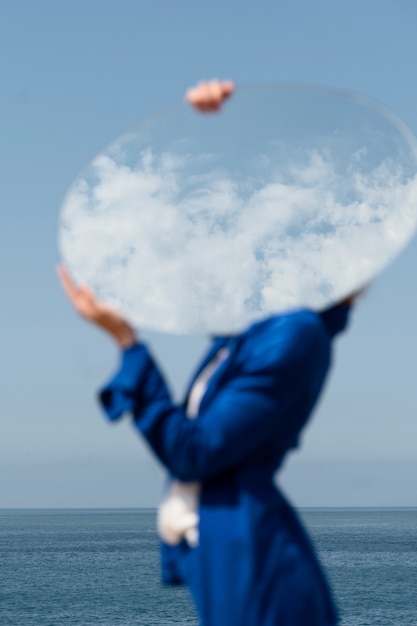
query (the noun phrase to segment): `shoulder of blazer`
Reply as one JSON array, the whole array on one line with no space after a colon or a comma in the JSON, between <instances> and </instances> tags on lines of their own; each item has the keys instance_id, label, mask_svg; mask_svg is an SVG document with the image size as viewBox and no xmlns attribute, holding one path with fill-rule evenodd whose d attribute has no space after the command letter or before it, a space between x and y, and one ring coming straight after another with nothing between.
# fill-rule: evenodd
<instances>
[{"instance_id":1,"label":"shoulder of blazer","mask_svg":"<svg viewBox=\"0 0 417 626\"><path fill-rule=\"evenodd\" d=\"M327 350L330 344L329 338L326 332L319 314L306 309L270 317L254 324L239 336L239 362L246 363L255 367L260 365L278 361L290 363L304 358L314 346Z\"/></svg>"}]
</instances>

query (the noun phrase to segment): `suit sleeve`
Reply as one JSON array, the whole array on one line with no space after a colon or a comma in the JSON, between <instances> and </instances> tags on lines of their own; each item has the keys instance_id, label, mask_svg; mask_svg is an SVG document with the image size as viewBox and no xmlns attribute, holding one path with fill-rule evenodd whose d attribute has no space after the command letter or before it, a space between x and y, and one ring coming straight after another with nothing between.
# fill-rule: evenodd
<instances>
[{"instance_id":1,"label":"suit sleeve","mask_svg":"<svg viewBox=\"0 0 417 626\"><path fill-rule=\"evenodd\" d=\"M114 421L127 411L133 414L135 424L145 438L156 455L175 477L183 481L207 480L240 463L254 450L285 425L285 419L296 404L303 392L309 372L320 346L314 325L306 325L293 329L273 345L266 352L244 359L240 369L233 378L226 382L206 409L201 412L198 419L191 420L186 417L184 409L174 404L159 370L144 345L137 345L124 352L119 372L100 394L102 405L109 418Z\"/></svg>"}]
</instances>

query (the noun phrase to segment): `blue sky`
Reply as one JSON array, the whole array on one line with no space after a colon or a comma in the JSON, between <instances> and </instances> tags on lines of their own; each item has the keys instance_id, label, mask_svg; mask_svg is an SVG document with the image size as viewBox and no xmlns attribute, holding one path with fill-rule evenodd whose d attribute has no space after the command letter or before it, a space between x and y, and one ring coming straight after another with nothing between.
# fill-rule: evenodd
<instances>
[{"instance_id":1,"label":"blue sky","mask_svg":"<svg viewBox=\"0 0 417 626\"><path fill-rule=\"evenodd\" d=\"M417 84L415 80L417 5L411 0L293 1L227 2L96 1L63 3L4 1L0 29L0 150L1 280L0 507L153 506L158 502L162 473L128 423L112 428L102 419L93 394L117 364L117 353L111 342L76 318L61 293L53 268L58 260L57 225L60 203L71 181L99 150L142 118L179 100L186 88L201 78L226 77L241 83L269 81L307 82L346 88L369 95L394 110L417 135ZM415 359L417 349L415 272L417 249L416 239L374 284L356 311L349 333L338 341L333 372L325 395L305 436L302 449L288 461L281 482L297 505L374 506L417 505L414 480L417 473ZM202 340L149 336L149 340L178 390L182 387L205 344Z\"/></svg>"}]
</instances>

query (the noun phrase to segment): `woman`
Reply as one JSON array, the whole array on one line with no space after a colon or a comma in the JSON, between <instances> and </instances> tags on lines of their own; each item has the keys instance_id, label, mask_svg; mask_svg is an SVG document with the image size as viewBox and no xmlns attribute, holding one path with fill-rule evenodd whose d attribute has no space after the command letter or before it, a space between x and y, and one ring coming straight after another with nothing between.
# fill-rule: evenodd
<instances>
[{"instance_id":1,"label":"woman","mask_svg":"<svg viewBox=\"0 0 417 626\"><path fill-rule=\"evenodd\" d=\"M159 529L162 541L162 566L164 583L188 585L200 615L202 626L333 626L338 619L326 581L309 540L296 514L273 483L273 477L288 451L297 446L299 434L309 417L323 386L330 363L332 338L345 328L352 298L320 314L305 310L274 316L257 323L238 336L217 338L196 373L183 405L175 406L158 368L147 349L139 340L127 320L97 299L88 287L75 285L64 268L59 268L62 284L77 311L111 335L122 349L121 368L100 394L101 403L110 420L117 420L126 412L132 414L134 423L171 475L170 487L159 512ZM200 111L217 111L233 90L233 84L213 81L188 92L188 100Z\"/></svg>"}]
</instances>

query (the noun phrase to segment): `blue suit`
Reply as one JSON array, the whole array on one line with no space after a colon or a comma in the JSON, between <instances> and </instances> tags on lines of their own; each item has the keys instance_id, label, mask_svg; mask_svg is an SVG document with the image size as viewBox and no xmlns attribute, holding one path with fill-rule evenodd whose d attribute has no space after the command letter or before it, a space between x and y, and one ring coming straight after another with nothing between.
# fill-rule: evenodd
<instances>
[{"instance_id":1,"label":"blue suit","mask_svg":"<svg viewBox=\"0 0 417 626\"><path fill-rule=\"evenodd\" d=\"M330 365L332 337L347 325L348 307L338 306L319 314L306 310L272 317L255 324L238 336L217 338L196 373L195 378L221 347L228 346L229 354L215 372L202 399L197 420L186 419L185 407L174 404L158 368L144 345L138 344L125 351L119 371L100 394L102 404L110 420L116 420L127 410L134 415L134 423L171 475L182 481L200 481L202 485L199 513L199 545L193 549L184 541L175 547L162 544L162 566L164 583L187 583L199 612L202 626L333 626L338 620L327 584L308 538L295 513L273 482L273 477L289 449L297 446L300 432L308 419L320 393Z\"/></svg>"}]
</instances>

